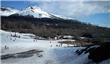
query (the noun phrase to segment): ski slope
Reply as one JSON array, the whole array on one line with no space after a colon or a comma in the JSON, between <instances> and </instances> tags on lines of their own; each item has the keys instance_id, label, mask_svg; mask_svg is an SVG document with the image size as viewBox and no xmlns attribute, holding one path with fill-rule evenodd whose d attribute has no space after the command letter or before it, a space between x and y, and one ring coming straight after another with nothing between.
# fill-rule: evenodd
<instances>
[{"instance_id":1,"label":"ski slope","mask_svg":"<svg viewBox=\"0 0 110 64\"><path fill-rule=\"evenodd\" d=\"M1 60L1 64L89 64L87 63L92 64L96 64L89 59L88 58L88 54L84 54L78 55L74 52L78 49L84 48L82 47L67 47L69 46L65 44L61 46L61 44L57 42L61 41L65 41L63 40L42 40L34 39L35 35L33 34L24 33L10 32L2 30L0 30L1 40L1 55L11 54L23 52L30 50L37 49L35 50L40 50L44 51L37 54L33 54L32 56L24 58L12 58ZM110 59L107 60L100 63L98 64L108 64L110 63ZM38 55L42 55L41 57ZM15 36L16 34L16 38ZM41 38L40 36L39 38Z\"/></svg>"}]
</instances>

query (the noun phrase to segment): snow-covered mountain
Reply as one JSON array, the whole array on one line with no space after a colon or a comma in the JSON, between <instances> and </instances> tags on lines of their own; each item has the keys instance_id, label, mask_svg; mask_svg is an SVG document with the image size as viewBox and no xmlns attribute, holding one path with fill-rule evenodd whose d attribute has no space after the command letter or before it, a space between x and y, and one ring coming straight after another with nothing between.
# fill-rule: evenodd
<instances>
[{"instance_id":1,"label":"snow-covered mountain","mask_svg":"<svg viewBox=\"0 0 110 64\"><path fill-rule=\"evenodd\" d=\"M1 7L0 12L0 16L9 16L13 14L15 14L19 12L20 11L12 8L10 8L6 7L8 8L4 7Z\"/></svg>"},{"instance_id":2,"label":"snow-covered mountain","mask_svg":"<svg viewBox=\"0 0 110 64\"><path fill-rule=\"evenodd\" d=\"M0 11L1 16L7 16L14 15L27 16L33 16L35 18L65 18L59 15L57 15L43 11L42 9L36 6L29 6L31 7L27 7L27 8L23 10L19 10L15 9L2 7Z\"/></svg>"},{"instance_id":3,"label":"snow-covered mountain","mask_svg":"<svg viewBox=\"0 0 110 64\"><path fill-rule=\"evenodd\" d=\"M39 18L44 18L42 17L50 18L51 15L46 12L41 10L39 7L33 6L34 7L29 7L24 10L22 10L19 14L24 16L27 15L28 15Z\"/></svg>"}]
</instances>

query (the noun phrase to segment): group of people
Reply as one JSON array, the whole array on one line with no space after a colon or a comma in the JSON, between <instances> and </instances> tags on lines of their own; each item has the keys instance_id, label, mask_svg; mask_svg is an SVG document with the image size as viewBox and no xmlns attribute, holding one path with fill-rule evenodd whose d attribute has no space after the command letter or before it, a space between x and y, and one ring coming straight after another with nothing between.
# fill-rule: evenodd
<instances>
[{"instance_id":1,"label":"group of people","mask_svg":"<svg viewBox=\"0 0 110 64\"><path fill-rule=\"evenodd\" d=\"M60 44L56 44L56 47L62 47L62 43ZM52 42L50 40L50 45L51 43L50 47L52 47L52 43L51 45Z\"/></svg>"}]
</instances>

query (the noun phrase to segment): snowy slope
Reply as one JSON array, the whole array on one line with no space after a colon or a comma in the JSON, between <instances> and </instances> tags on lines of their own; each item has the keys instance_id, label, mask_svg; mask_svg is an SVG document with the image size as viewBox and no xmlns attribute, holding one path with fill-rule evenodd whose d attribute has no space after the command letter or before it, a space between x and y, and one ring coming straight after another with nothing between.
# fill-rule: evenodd
<instances>
[{"instance_id":1,"label":"snowy slope","mask_svg":"<svg viewBox=\"0 0 110 64\"><path fill-rule=\"evenodd\" d=\"M39 48L43 49L56 48L59 47L55 45L59 45L61 44L57 42L62 40L40 40L32 39L36 36L32 34L28 34L13 32L9 32L1 30L0 31L1 38L2 48L2 52L1 50L2 54L6 54L15 53L21 52L31 49L29 50L37 48L41 49ZM8 47L10 48L8 49L9 50L5 49L5 45ZM64 45L61 47L65 46L64 47L68 45ZM16 36L16 37L13 36L17 35ZM41 38L40 36L39 38ZM25 45L27 46L24 46Z\"/></svg>"},{"instance_id":2,"label":"snowy slope","mask_svg":"<svg viewBox=\"0 0 110 64\"><path fill-rule=\"evenodd\" d=\"M36 36L32 34L22 33L9 32L1 30L0 31L1 41L0 45L1 43L1 55L9 54L18 53L26 51L36 49L36 50L40 50L44 51L38 54L42 55L42 57L40 57L36 54L35 54L32 56L25 58L11 58L3 60L1 60L2 63L0 64L95 64L94 62L90 62L92 61L88 59L88 54L77 55L75 52L77 49L80 49L84 47L64 47L68 45L65 45L63 48L63 46L58 47L55 45L61 45L57 42L59 41L63 41L61 40L36 40L32 38ZM108 64L110 63L110 59L109 59L107 60L106 60L98 64ZM4 46L10 47L6 49L5 49ZM15 36L16 33L16 38ZM88 63L89 62L91 63Z\"/></svg>"},{"instance_id":3,"label":"snowy slope","mask_svg":"<svg viewBox=\"0 0 110 64\"><path fill-rule=\"evenodd\" d=\"M20 11L15 9L9 8L1 7L0 14L0 16L10 16L11 15L19 12Z\"/></svg>"}]
</instances>

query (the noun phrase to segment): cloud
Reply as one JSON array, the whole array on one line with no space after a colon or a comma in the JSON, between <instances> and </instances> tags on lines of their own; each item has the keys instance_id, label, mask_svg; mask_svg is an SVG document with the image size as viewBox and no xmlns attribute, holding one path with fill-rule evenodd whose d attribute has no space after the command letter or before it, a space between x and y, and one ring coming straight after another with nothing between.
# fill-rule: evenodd
<instances>
[{"instance_id":1,"label":"cloud","mask_svg":"<svg viewBox=\"0 0 110 64\"><path fill-rule=\"evenodd\" d=\"M44 10L48 12L49 12L60 15L70 17L86 16L93 14L100 13L106 13L110 12L110 1L89 1L85 0L87 1L81 0L73 0L69 1L63 0L64 1L50 0L42 1L44 0L40 1L35 1L33 2L39 3L39 7L40 7Z\"/></svg>"}]
</instances>

